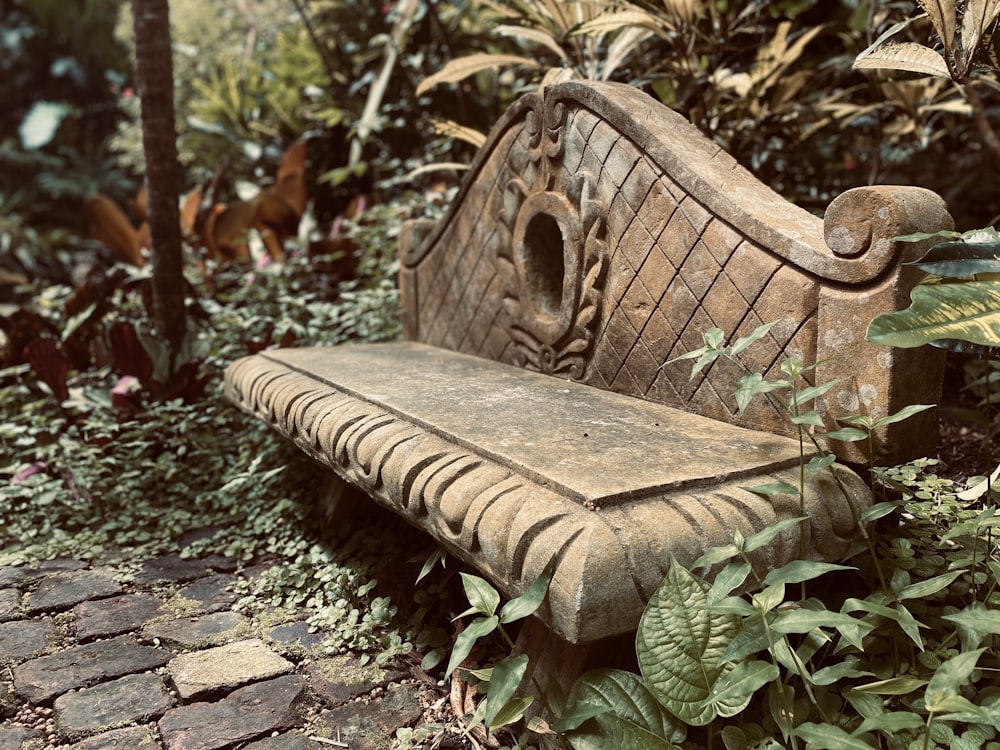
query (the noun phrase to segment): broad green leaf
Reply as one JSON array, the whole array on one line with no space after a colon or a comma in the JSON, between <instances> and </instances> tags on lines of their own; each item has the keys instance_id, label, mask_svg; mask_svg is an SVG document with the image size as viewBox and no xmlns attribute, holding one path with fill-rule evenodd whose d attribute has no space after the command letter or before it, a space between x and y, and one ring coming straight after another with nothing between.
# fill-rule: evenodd
<instances>
[{"instance_id":1,"label":"broad green leaf","mask_svg":"<svg viewBox=\"0 0 1000 750\"><path fill-rule=\"evenodd\" d=\"M927 686L924 698L925 705L928 711L948 710L942 703L949 697L958 695L960 688L966 685L972 672L975 668L979 658L986 649L982 648L974 651L959 654L940 665L935 672Z\"/></svg>"},{"instance_id":2,"label":"broad green leaf","mask_svg":"<svg viewBox=\"0 0 1000 750\"><path fill-rule=\"evenodd\" d=\"M826 454L828 455L815 456L806 464L806 472L810 477L814 477L824 471L837 461L837 457L833 454Z\"/></svg>"},{"instance_id":3,"label":"broad green leaf","mask_svg":"<svg viewBox=\"0 0 1000 750\"><path fill-rule=\"evenodd\" d=\"M843 693L844 698L859 715L865 719L875 718L886 713L884 706L883 701L874 694L859 691L854 688L848 688Z\"/></svg>"},{"instance_id":4,"label":"broad green leaf","mask_svg":"<svg viewBox=\"0 0 1000 750\"><path fill-rule=\"evenodd\" d=\"M779 583L765 587L761 592L753 594L752 599L756 610L762 614L769 613L779 606L784 600L785 596L785 588L783 583Z\"/></svg>"},{"instance_id":5,"label":"broad green leaf","mask_svg":"<svg viewBox=\"0 0 1000 750\"><path fill-rule=\"evenodd\" d=\"M967 608L953 614L943 615L943 619L945 619L982 634L1000 634L1000 611L996 610Z\"/></svg>"},{"instance_id":6,"label":"broad green leaf","mask_svg":"<svg viewBox=\"0 0 1000 750\"><path fill-rule=\"evenodd\" d=\"M799 407L827 393L839 381L831 381L820 385L805 388L795 393L788 403L789 409L794 411Z\"/></svg>"},{"instance_id":7,"label":"broad green leaf","mask_svg":"<svg viewBox=\"0 0 1000 750\"><path fill-rule=\"evenodd\" d=\"M907 406L893 414L879 419L874 422L873 427L877 429L885 426L903 421L917 414L927 410L935 408L935 404L913 404Z\"/></svg>"},{"instance_id":8,"label":"broad green leaf","mask_svg":"<svg viewBox=\"0 0 1000 750\"><path fill-rule=\"evenodd\" d=\"M696 570L705 567L709 567L718 563L729 560L739 555L741 550L735 545L731 544L711 548L692 563L691 567Z\"/></svg>"},{"instance_id":9,"label":"broad green leaf","mask_svg":"<svg viewBox=\"0 0 1000 750\"><path fill-rule=\"evenodd\" d=\"M795 560L779 568L771 571L764 579L765 586L779 583L790 584L796 584L819 577L826 573L841 570L856 570L855 567L829 563L824 563L801 560Z\"/></svg>"},{"instance_id":10,"label":"broad green leaf","mask_svg":"<svg viewBox=\"0 0 1000 750\"><path fill-rule=\"evenodd\" d=\"M571 730L560 721L555 723L553 728L557 731L565 731L572 746L577 750L606 750L612 748L627 750L673 750L673 742L683 741L686 729L658 703L654 695L638 675L618 670L604 669L586 673L575 684L568 699L567 712L572 715L580 712L574 707L583 705L592 717ZM608 709L594 715L594 709Z\"/></svg>"},{"instance_id":11,"label":"broad green leaf","mask_svg":"<svg viewBox=\"0 0 1000 750\"><path fill-rule=\"evenodd\" d=\"M909 677L895 677L855 687L854 690L877 695L906 695L913 692L923 686L927 684L927 680Z\"/></svg>"},{"instance_id":12,"label":"broad green leaf","mask_svg":"<svg viewBox=\"0 0 1000 750\"><path fill-rule=\"evenodd\" d=\"M814 685L830 685L835 683L841 679L849 679L868 676L871 676L872 673L858 669L858 659L850 658L843 662L817 670L812 676Z\"/></svg>"},{"instance_id":13,"label":"broad green leaf","mask_svg":"<svg viewBox=\"0 0 1000 750\"><path fill-rule=\"evenodd\" d=\"M784 494L790 494L799 495L799 488L784 481L777 481L769 483L747 487L741 487L741 489L763 496L770 496Z\"/></svg>"},{"instance_id":14,"label":"broad green leaf","mask_svg":"<svg viewBox=\"0 0 1000 750\"><path fill-rule=\"evenodd\" d=\"M830 724L821 724L806 722L797 727L793 732L796 736L808 742L811 746L825 750L872 750L873 746L861 739L853 736L837 726Z\"/></svg>"},{"instance_id":15,"label":"broad green leaf","mask_svg":"<svg viewBox=\"0 0 1000 750\"><path fill-rule=\"evenodd\" d=\"M871 506L861 513L860 518L863 525L880 519L888 515L896 510L898 506L892 502L882 502Z\"/></svg>"},{"instance_id":16,"label":"broad green leaf","mask_svg":"<svg viewBox=\"0 0 1000 750\"><path fill-rule=\"evenodd\" d=\"M716 601L711 599L709 605L711 612L719 614L730 614L742 617L750 617L758 614L758 610L743 598L734 596L729 596Z\"/></svg>"},{"instance_id":17,"label":"broad green leaf","mask_svg":"<svg viewBox=\"0 0 1000 750\"><path fill-rule=\"evenodd\" d=\"M532 58L514 55L484 53L469 55L449 61L440 71L424 79L417 87L416 94L419 96L437 85L444 83L455 83L481 71L514 65L521 65L531 68L539 68L538 60Z\"/></svg>"},{"instance_id":18,"label":"broad green leaf","mask_svg":"<svg viewBox=\"0 0 1000 750\"><path fill-rule=\"evenodd\" d=\"M727 597L734 590L743 585L752 569L748 563L744 562L729 563L716 575L708 595L708 601L711 603Z\"/></svg>"},{"instance_id":19,"label":"broad green leaf","mask_svg":"<svg viewBox=\"0 0 1000 750\"><path fill-rule=\"evenodd\" d=\"M963 491L958 493L957 497L962 500L969 502L977 500L994 488L999 487L998 480L1000 480L1000 466L998 466L990 476L975 484Z\"/></svg>"},{"instance_id":20,"label":"broad green leaf","mask_svg":"<svg viewBox=\"0 0 1000 750\"><path fill-rule=\"evenodd\" d=\"M520 721L523 717L528 708L532 705L534 699L529 696L518 697L513 698L503 705L495 717L492 724L487 725L492 729L508 726ZM487 701L487 709L489 709L489 704Z\"/></svg>"},{"instance_id":21,"label":"broad green leaf","mask_svg":"<svg viewBox=\"0 0 1000 750\"><path fill-rule=\"evenodd\" d=\"M927 580L906 586L897 595L898 600L917 599L922 599L930 596L946 588L957 578L962 575L962 571L960 570L939 575Z\"/></svg>"},{"instance_id":22,"label":"broad green leaf","mask_svg":"<svg viewBox=\"0 0 1000 750\"><path fill-rule=\"evenodd\" d=\"M897 602L893 608L897 613L897 621L903 631L915 644L922 652L924 649L924 643L922 637L919 632L919 628L927 628L928 626L917 621L906 607L901 603Z\"/></svg>"},{"instance_id":23,"label":"broad green leaf","mask_svg":"<svg viewBox=\"0 0 1000 750\"><path fill-rule=\"evenodd\" d=\"M666 577L647 605L640 621L636 642L636 651L641 673L656 697L673 715L690 725L704 725L716 718L719 706L707 699L715 683L734 666L724 661L723 656L730 642L739 631L740 618L711 612L708 606L708 584L698 579L672 559Z\"/></svg>"},{"instance_id":24,"label":"broad green leaf","mask_svg":"<svg viewBox=\"0 0 1000 750\"><path fill-rule=\"evenodd\" d=\"M500 623L505 624L522 619L534 613L543 601L554 573L555 568L558 558L553 558L546 565L539 576L520 597L511 600L505 604L500 613Z\"/></svg>"},{"instance_id":25,"label":"broad green leaf","mask_svg":"<svg viewBox=\"0 0 1000 750\"><path fill-rule=\"evenodd\" d=\"M443 547L437 546L424 563L415 583L420 583L421 580L429 574L439 562L443 568L446 564L447 558L447 553Z\"/></svg>"},{"instance_id":26,"label":"broad green leaf","mask_svg":"<svg viewBox=\"0 0 1000 750\"><path fill-rule=\"evenodd\" d=\"M1000 273L1000 243L991 242L981 243L957 241L940 243L931 248L920 260L908 264L919 268L926 273L948 278L961 278L983 273Z\"/></svg>"},{"instance_id":27,"label":"broad green leaf","mask_svg":"<svg viewBox=\"0 0 1000 750\"><path fill-rule=\"evenodd\" d=\"M756 396L779 390L787 386L786 381L765 381L761 373L752 373L739 378L734 396L738 407L738 413L742 416L746 409Z\"/></svg>"},{"instance_id":28,"label":"broad green leaf","mask_svg":"<svg viewBox=\"0 0 1000 750\"><path fill-rule=\"evenodd\" d=\"M594 705L582 702L577 702L565 709L552 724L552 729L560 733L570 731L578 728L585 722L597 716L612 711L611 707L607 705ZM584 675L582 679L586 679L588 675Z\"/></svg>"},{"instance_id":29,"label":"broad green leaf","mask_svg":"<svg viewBox=\"0 0 1000 750\"><path fill-rule=\"evenodd\" d=\"M747 537L743 546L743 550L748 553L754 551L767 545L781 534L807 520L807 517L793 517L775 523ZM791 491L784 490L779 493L770 494L798 494L798 488L779 482L783 487L792 487Z\"/></svg>"},{"instance_id":30,"label":"broad green leaf","mask_svg":"<svg viewBox=\"0 0 1000 750\"><path fill-rule=\"evenodd\" d=\"M759 614L755 612L756 616L752 619L744 621L743 629L731 641L722 657L725 662L738 662L753 654L761 653L771 648L773 636L769 635Z\"/></svg>"},{"instance_id":31,"label":"broad green leaf","mask_svg":"<svg viewBox=\"0 0 1000 750\"><path fill-rule=\"evenodd\" d=\"M855 734L860 734L872 731L881 731L892 733L908 729L915 729L924 726L925 720L918 715L910 712L888 712L875 717L865 719L859 727L855 730Z\"/></svg>"},{"instance_id":32,"label":"broad green leaf","mask_svg":"<svg viewBox=\"0 0 1000 750\"><path fill-rule=\"evenodd\" d=\"M498 722L497 718L501 711L513 698L523 679L529 664L529 657L524 654L508 656L494 664L486 699L487 703L484 720L487 727L492 731L498 727L506 725L506 721Z\"/></svg>"},{"instance_id":33,"label":"broad green leaf","mask_svg":"<svg viewBox=\"0 0 1000 750\"><path fill-rule=\"evenodd\" d=\"M495 616L477 618L458 635L446 670L445 677L449 677L460 664L467 658L478 639L492 633L499 626L499 619Z\"/></svg>"},{"instance_id":34,"label":"broad green leaf","mask_svg":"<svg viewBox=\"0 0 1000 750\"><path fill-rule=\"evenodd\" d=\"M780 674L778 668L771 663L757 660L741 663L717 682L709 695L709 700L719 705L719 714L726 717L733 716L746 708L755 692L768 683L777 679Z\"/></svg>"},{"instance_id":35,"label":"broad green leaf","mask_svg":"<svg viewBox=\"0 0 1000 750\"><path fill-rule=\"evenodd\" d=\"M910 348L942 340L959 340L990 347L1000 345L1000 281L975 281L924 285L919 285L911 291L911 305L906 310L879 315L869 325L866 338L873 343L904 348Z\"/></svg>"},{"instance_id":36,"label":"broad green leaf","mask_svg":"<svg viewBox=\"0 0 1000 750\"><path fill-rule=\"evenodd\" d=\"M893 70L911 72L925 75L951 78L950 72L943 57L931 48L913 42L890 43L876 49L869 48L855 59L852 67L860 69Z\"/></svg>"},{"instance_id":37,"label":"broad green leaf","mask_svg":"<svg viewBox=\"0 0 1000 750\"><path fill-rule=\"evenodd\" d=\"M779 612L771 625L774 631L782 633L806 633L817 628L838 628L842 626L860 626L869 630L873 629L873 626L863 623L845 614L823 610L818 611L803 609L788 609Z\"/></svg>"},{"instance_id":38,"label":"broad green leaf","mask_svg":"<svg viewBox=\"0 0 1000 750\"><path fill-rule=\"evenodd\" d=\"M500 603L500 594L490 583L481 577L465 573L460 573L466 596L471 606L471 610L467 610L463 615L474 611L487 616L493 615Z\"/></svg>"},{"instance_id":39,"label":"broad green leaf","mask_svg":"<svg viewBox=\"0 0 1000 750\"><path fill-rule=\"evenodd\" d=\"M731 354L735 356L741 353L752 345L766 336L767 334L776 323L772 322L758 327L748 335L737 339L732 345L731 350Z\"/></svg>"},{"instance_id":40,"label":"broad green leaf","mask_svg":"<svg viewBox=\"0 0 1000 750\"><path fill-rule=\"evenodd\" d=\"M825 426L822 418L817 411L809 411L802 414L792 416L788 418L792 424L802 426L812 426L821 428Z\"/></svg>"},{"instance_id":41,"label":"broad green leaf","mask_svg":"<svg viewBox=\"0 0 1000 750\"><path fill-rule=\"evenodd\" d=\"M846 427L835 430L822 433L818 436L830 440L835 440L843 442L858 442L868 438L868 433L860 429L850 427Z\"/></svg>"}]
</instances>

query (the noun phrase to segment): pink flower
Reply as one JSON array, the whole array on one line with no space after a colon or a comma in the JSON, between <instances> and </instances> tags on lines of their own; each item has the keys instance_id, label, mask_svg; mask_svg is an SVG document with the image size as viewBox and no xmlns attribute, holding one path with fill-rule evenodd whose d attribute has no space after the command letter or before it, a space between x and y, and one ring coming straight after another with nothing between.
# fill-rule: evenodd
<instances>
[{"instance_id":1,"label":"pink flower","mask_svg":"<svg viewBox=\"0 0 1000 750\"><path fill-rule=\"evenodd\" d=\"M37 461L30 464L27 464L19 468L12 478L10 484L12 486L16 486L24 482L30 477L43 472L47 467L45 462Z\"/></svg>"}]
</instances>

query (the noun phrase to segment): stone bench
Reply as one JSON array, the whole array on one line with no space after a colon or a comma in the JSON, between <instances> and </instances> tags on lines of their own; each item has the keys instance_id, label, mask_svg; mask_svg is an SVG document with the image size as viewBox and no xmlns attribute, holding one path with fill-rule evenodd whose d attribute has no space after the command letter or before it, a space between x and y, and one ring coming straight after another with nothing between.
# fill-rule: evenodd
<instances>
[{"instance_id":1,"label":"stone bench","mask_svg":"<svg viewBox=\"0 0 1000 750\"><path fill-rule=\"evenodd\" d=\"M505 114L474 161L455 201L441 223L409 225L402 238L400 279L406 342L268 351L237 361L226 373L226 395L238 407L263 419L342 479L435 538L445 549L492 580L509 597L517 596L557 557L554 579L537 617L563 641L582 645L635 630L645 602L659 585L672 556L687 565L707 549L800 513L798 496L761 497L742 488L779 480L799 485L799 446L786 419L760 399L740 417L732 400L740 370L721 360L692 380L690 362L663 363L702 345L702 333L717 326L732 338L774 321L768 335L744 353L752 366L774 377L788 355L802 359L817 382L839 381L817 406L832 429L839 415L890 413L908 404L938 400L944 363L938 351L885 349L863 341L867 324L876 314L906 306L914 278L899 264L922 250L893 237L952 226L940 197L918 188L884 187L853 190L834 200L822 220L794 206L763 185L678 115L635 89L615 84L572 82L524 97ZM834 465L845 495L827 473L807 479L804 503L809 520L756 553L763 564L777 566L799 555L801 533L810 557L836 560L855 540L855 516L872 498L863 480L843 463ZM935 453L936 417L926 413L877 437L877 459L891 462ZM829 446L846 465L866 460L855 444Z\"/></svg>"}]
</instances>

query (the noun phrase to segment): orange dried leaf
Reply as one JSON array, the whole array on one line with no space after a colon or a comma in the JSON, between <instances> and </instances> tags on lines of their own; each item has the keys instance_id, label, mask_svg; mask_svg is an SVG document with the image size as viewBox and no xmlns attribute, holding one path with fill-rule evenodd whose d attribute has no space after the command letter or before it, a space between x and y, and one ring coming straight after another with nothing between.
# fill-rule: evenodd
<instances>
[{"instance_id":1,"label":"orange dried leaf","mask_svg":"<svg viewBox=\"0 0 1000 750\"><path fill-rule=\"evenodd\" d=\"M145 263L142 253L142 242L139 231L135 229L122 209L112 199L100 194L95 194L86 200L85 209L91 236L106 246L118 260L142 267Z\"/></svg>"}]
</instances>

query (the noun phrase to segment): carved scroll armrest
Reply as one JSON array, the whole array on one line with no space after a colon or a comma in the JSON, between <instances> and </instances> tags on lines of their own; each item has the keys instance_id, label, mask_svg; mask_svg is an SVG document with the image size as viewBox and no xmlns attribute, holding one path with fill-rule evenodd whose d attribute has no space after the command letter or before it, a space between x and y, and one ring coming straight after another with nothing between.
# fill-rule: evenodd
<instances>
[{"instance_id":1,"label":"carved scroll armrest","mask_svg":"<svg viewBox=\"0 0 1000 750\"><path fill-rule=\"evenodd\" d=\"M826 400L828 422L834 427L837 418L863 414L878 419L913 403L935 404L940 400L945 353L931 347L901 349L874 345L864 338L869 323L877 315L909 306L909 293L923 274L901 264L920 257L934 241L900 242L894 238L919 232L931 233L954 226L942 198L930 191L913 187L881 186L860 188L846 192L830 204L823 223L826 242L844 268L857 272L840 278L844 285L822 285L818 304L817 382L838 381ZM935 454L938 429L934 412L927 412L877 434L874 462L884 465ZM842 459L868 463L869 457L861 444L834 444L833 448Z\"/></svg>"}]
</instances>

